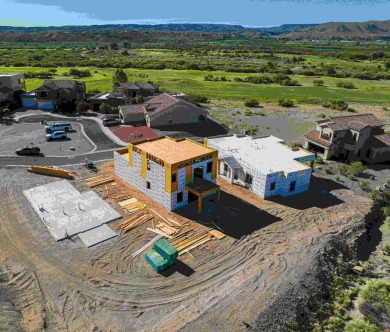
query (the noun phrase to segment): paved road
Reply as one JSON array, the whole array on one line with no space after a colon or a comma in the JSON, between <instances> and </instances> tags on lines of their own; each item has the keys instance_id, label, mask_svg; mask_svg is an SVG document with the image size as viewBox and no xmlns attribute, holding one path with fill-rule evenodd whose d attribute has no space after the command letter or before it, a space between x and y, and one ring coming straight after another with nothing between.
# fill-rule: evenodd
<instances>
[{"instance_id":1,"label":"paved road","mask_svg":"<svg viewBox=\"0 0 390 332\"><path fill-rule=\"evenodd\" d=\"M0 157L0 167L7 166L23 166L27 165L48 166L52 165L55 166L62 166L69 165L80 164L84 163L86 158L90 161L101 161L106 160L113 159L113 150L109 151L101 151L83 155L66 157L42 157L24 156L20 156Z\"/></svg>"},{"instance_id":2,"label":"paved road","mask_svg":"<svg viewBox=\"0 0 390 332\"><path fill-rule=\"evenodd\" d=\"M19 122L30 123L40 122L42 120L50 122L56 121L61 122L74 122L81 123L87 136L96 144L97 148L95 152L81 155L65 157L47 157L41 156L37 157L29 156L4 156L0 157L0 167L9 166L26 166L30 165L47 166L51 165L56 166L64 166L84 163L86 158L90 161L94 161L94 162L113 159L113 151L117 149L124 148L112 141L103 131L99 124L95 121L90 119L76 119L60 117L55 117L43 114L41 115L36 115L20 118Z\"/></svg>"},{"instance_id":3,"label":"paved road","mask_svg":"<svg viewBox=\"0 0 390 332\"><path fill-rule=\"evenodd\" d=\"M97 151L99 151L118 148L117 149L122 147L114 142L104 133L99 124L95 121L91 119L76 119L60 117L54 117L49 115L45 115L34 115L26 117L20 118L20 122L30 123L34 123L39 122L42 120L50 122L54 122L56 121L64 123L65 122L74 122L81 123L87 136L95 143L97 147Z\"/></svg>"}]
</instances>

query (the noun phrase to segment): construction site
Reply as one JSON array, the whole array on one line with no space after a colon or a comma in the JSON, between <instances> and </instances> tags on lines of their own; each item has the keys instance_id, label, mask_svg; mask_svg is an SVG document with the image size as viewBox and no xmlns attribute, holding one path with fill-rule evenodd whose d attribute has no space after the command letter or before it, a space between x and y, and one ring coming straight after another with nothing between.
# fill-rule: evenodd
<instances>
[{"instance_id":1,"label":"construction site","mask_svg":"<svg viewBox=\"0 0 390 332\"><path fill-rule=\"evenodd\" d=\"M291 298L297 294L308 301L316 292L312 288L302 289L302 278L313 281L323 255L339 255L334 242L351 240L363 231L366 220L371 217L372 201L355 194L339 184L312 176L309 192L276 200L263 200L246 188L232 184L217 176L216 164L206 165L214 160L214 150L198 144L196 154L186 153L185 158L171 159L166 175L159 179L153 171L153 167L143 156L160 166L171 144L184 144L186 150L193 144L186 141L168 142L165 138L166 149L154 149L152 142L141 142L116 152L115 160L95 165L70 166L65 169L41 167L21 168L1 168L0 202L0 306L2 310L1 325L9 327L7 331L29 330L70 331L117 331L130 330L183 331L204 330L245 330L252 327L259 330L282 331L283 322L296 317L300 309ZM117 170L119 156L129 163L130 150L137 175L146 182L133 184ZM199 181L207 181L212 187L203 188L196 199L188 200L177 208L177 198L188 197L193 182L201 168L204 178L198 176ZM147 182L156 186L160 180L164 192L175 198L165 207L165 203L149 193ZM271 311L275 317L265 322L259 317L268 317ZM327 190L335 195L324 195L321 190ZM190 171L179 171L183 167L194 172L190 178ZM179 194L182 187L187 191L184 195Z\"/></svg>"}]
</instances>

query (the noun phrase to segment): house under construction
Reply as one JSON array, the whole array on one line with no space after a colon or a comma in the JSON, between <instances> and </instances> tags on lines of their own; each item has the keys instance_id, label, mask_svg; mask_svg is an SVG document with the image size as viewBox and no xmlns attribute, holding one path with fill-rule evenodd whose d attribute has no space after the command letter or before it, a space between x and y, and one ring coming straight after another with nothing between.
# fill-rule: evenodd
<instances>
[{"instance_id":1,"label":"house under construction","mask_svg":"<svg viewBox=\"0 0 390 332\"><path fill-rule=\"evenodd\" d=\"M312 161L314 161L315 155L303 149L297 148L290 148L284 144L283 140L273 136L259 137L255 138L250 136L229 134L228 135L205 138L205 144L218 150L219 158L218 172L220 176L229 182L240 184L249 189L262 198L267 198L275 196L288 196L304 192L308 190L310 182Z\"/></svg>"},{"instance_id":2,"label":"house under construction","mask_svg":"<svg viewBox=\"0 0 390 332\"><path fill-rule=\"evenodd\" d=\"M168 137L159 137L151 139L143 140L128 145L128 148L119 150L114 152L115 174L123 179L171 211L186 205L198 199L198 213L202 208L202 198L217 192L219 197L220 188L216 183L217 173L218 151L212 148L188 139L175 140Z\"/></svg>"}]
</instances>

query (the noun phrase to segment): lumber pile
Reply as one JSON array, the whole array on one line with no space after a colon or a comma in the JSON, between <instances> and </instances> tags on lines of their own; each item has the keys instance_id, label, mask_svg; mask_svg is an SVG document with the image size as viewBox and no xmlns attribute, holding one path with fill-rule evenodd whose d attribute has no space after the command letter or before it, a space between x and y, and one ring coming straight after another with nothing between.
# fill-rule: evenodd
<instances>
[{"instance_id":1,"label":"lumber pile","mask_svg":"<svg viewBox=\"0 0 390 332\"><path fill-rule=\"evenodd\" d=\"M134 214L131 218L125 220L118 224L117 229L123 231L121 232L125 233L137 227L142 224L143 224L152 219L153 219L153 216L149 214L144 210Z\"/></svg>"},{"instance_id":2,"label":"lumber pile","mask_svg":"<svg viewBox=\"0 0 390 332\"><path fill-rule=\"evenodd\" d=\"M114 178L109 176L104 176L106 177L102 177L87 183L87 186L90 188L94 188L94 187L109 183L114 181Z\"/></svg>"},{"instance_id":3,"label":"lumber pile","mask_svg":"<svg viewBox=\"0 0 390 332\"><path fill-rule=\"evenodd\" d=\"M182 237L178 240L179 239L175 239L172 241L170 241L173 246L178 250L180 256L181 255L187 253L191 250L196 248L206 243L211 240L212 240L212 235L211 235L206 231L208 230L204 230L187 237Z\"/></svg>"},{"instance_id":4,"label":"lumber pile","mask_svg":"<svg viewBox=\"0 0 390 332\"><path fill-rule=\"evenodd\" d=\"M40 174L55 176L69 179L73 179L73 175L68 171L57 167L55 166L32 166L26 169L29 172Z\"/></svg>"}]
</instances>

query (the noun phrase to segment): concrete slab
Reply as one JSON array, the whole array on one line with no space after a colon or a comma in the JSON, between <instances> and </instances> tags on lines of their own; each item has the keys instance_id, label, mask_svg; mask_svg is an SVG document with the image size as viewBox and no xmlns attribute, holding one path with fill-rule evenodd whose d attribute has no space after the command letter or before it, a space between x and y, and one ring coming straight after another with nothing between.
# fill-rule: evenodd
<instances>
[{"instance_id":1,"label":"concrete slab","mask_svg":"<svg viewBox=\"0 0 390 332\"><path fill-rule=\"evenodd\" d=\"M67 180L62 180L26 190L23 193L26 197L40 218L44 223L56 241L58 241L70 236L95 228L113 220L120 218L122 216L112 208L94 192L91 191L80 194Z\"/></svg>"},{"instance_id":2,"label":"concrete slab","mask_svg":"<svg viewBox=\"0 0 390 332\"><path fill-rule=\"evenodd\" d=\"M103 242L116 236L118 235L108 226L109 225L104 224L103 225L79 234L78 235L79 237L86 246L89 247L93 246L99 243Z\"/></svg>"}]
</instances>

